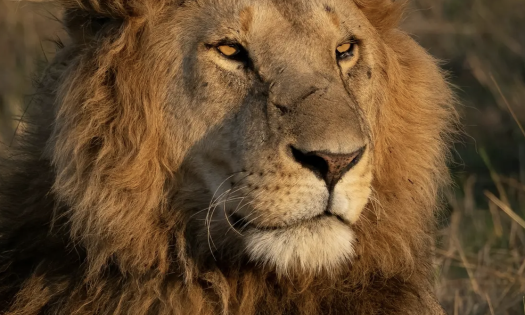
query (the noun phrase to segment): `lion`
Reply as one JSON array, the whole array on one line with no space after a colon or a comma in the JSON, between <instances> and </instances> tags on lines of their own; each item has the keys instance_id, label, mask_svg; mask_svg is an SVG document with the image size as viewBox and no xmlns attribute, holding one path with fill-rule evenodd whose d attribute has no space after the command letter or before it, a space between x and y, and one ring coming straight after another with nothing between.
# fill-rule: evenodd
<instances>
[{"instance_id":1,"label":"lion","mask_svg":"<svg viewBox=\"0 0 525 315\"><path fill-rule=\"evenodd\" d=\"M0 314L27 314L445 314L433 294L432 247L441 190L450 182L446 163L456 120L453 94L437 61L398 27L406 2L386 0L62 0L63 22L70 36L42 75L36 99L28 111L24 131L0 164Z\"/></svg>"}]
</instances>

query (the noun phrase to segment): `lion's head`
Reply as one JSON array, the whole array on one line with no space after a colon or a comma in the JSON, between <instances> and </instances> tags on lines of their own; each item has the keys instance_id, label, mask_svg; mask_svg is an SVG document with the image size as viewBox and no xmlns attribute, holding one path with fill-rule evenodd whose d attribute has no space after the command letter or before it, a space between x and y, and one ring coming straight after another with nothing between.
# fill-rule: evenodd
<instances>
[{"instance_id":1,"label":"lion's head","mask_svg":"<svg viewBox=\"0 0 525 315\"><path fill-rule=\"evenodd\" d=\"M310 1L243 0L229 1L176 1L110 2L64 1L72 43L58 56L65 68L59 82L57 118L48 149L58 174L53 191L67 204L74 237L84 242L95 270L111 257L127 268L169 268L170 245L174 234L188 241L180 257L192 257L199 261L214 260L230 261L241 257L281 273L335 272L351 264L356 254L395 264L395 255L413 258L427 230L439 185L445 181L444 139L452 113L449 90L434 61L408 37L395 29L402 6L401 2L342 0ZM386 235L369 232L383 217Z\"/></svg>"},{"instance_id":2,"label":"lion's head","mask_svg":"<svg viewBox=\"0 0 525 315\"><path fill-rule=\"evenodd\" d=\"M65 314L217 314L295 314L340 313L437 314L441 312L431 293L432 234L439 190L448 180L446 153L455 113L450 89L435 60L397 27L405 2L383 0L60 0L65 9L64 23L71 35L45 73L35 103L26 115L30 118L18 153L0 162L0 312L8 308L15 314L45 312Z\"/></svg>"}]
</instances>

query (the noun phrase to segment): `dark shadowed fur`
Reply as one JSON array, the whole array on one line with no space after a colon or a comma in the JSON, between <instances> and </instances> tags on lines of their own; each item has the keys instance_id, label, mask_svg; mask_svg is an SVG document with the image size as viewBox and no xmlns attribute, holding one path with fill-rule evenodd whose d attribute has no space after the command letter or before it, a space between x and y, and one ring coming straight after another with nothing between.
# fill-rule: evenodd
<instances>
[{"instance_id":1,"label":"dark shadowed fur","mask_svg":"<svg viewBox=\"0 0 525 315\"><path fill-rule=\"evenodd\" d=\"M269 314L443 314L433 295L431 263L435 212L439 206L437 198L440 190L448 181L446 155L455 115L451 93L435 61L405 34L396 29L403 7L402 1L376 0L353 0L381 35L385 47L375 58L384 61L385 68L367 75L381 76L384 93L375 97L385 104L371 124L374 154L373 175L374 200L368 204L354 228L358 240L355 245L356 257L336 278L327 274L279 276L270 268L258 265L243 257L225 255L229 261L215 260L193 243L197 237L189 219L194 210L205 208L210 200L192 200L192 190L181 186L179 168L190 145L172 131L165 104L175 97L168 92L175 76L169 62L177 51L167 50L162 37L168 16L182 1L157 0L63 1L65 21L73 41L62 49L43 75L37 99L25 118L27 123L15 146L7 151L0 161L0 314Z\"/></svg>"}]
</instances>

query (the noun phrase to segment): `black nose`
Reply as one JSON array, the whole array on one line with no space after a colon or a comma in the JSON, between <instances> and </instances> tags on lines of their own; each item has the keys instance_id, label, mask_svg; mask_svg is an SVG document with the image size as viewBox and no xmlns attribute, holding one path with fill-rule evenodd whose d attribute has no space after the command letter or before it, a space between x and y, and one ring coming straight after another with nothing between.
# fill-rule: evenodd
<instances>
[{"instance_id":1,"label":"black nose","mask_svg":"<svg viewBox=\"0 0 525 315\"><path fill-rule=\"evenodd\" d=\"M325 181L329 189L331 191L345 173L357 164L361 158L366 147L363 147L358 150L348 154L344 153L332 153L324 151L320 151L304 152L299 149L292 146L291 148L294 159L304 167L309 169Z\"/></svg>"}]
</instances>

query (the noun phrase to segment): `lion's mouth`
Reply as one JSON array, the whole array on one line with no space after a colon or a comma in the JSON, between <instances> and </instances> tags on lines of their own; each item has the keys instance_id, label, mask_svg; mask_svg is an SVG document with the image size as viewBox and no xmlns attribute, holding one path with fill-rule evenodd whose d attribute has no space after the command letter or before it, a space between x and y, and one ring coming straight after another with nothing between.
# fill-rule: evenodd
<instances>
[{"instance_id":1,"label":"lion's mouth","mask_svg":"<svg viewBox=\"0 0 525 315\"><path fill-rule=\"evenodd\" d=\"M295 220L292 222L285 222L281 225L265 225L257 224L252 221L248 220L241 215L236 213L230 215L233 221L231 222L234 228L241 230L251 229L255 229L263 231L271 231L287 229L297 227L302 225L314 223L320 221L334 219L339 221L344 224L350 226L351 224L349 221L338 215L332 213L327 210L327 211L309 218L297 220Z\"/></svg>"}]
</instances>

